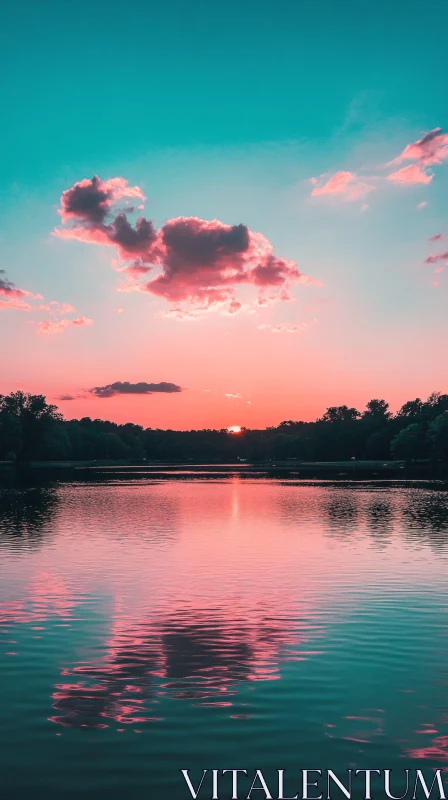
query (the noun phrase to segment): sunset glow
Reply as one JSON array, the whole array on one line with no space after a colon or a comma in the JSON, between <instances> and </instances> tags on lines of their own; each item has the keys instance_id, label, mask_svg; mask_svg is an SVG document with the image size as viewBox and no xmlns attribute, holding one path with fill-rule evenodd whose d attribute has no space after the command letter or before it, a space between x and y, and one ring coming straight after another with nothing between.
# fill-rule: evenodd
<instances>
[{"instance_id":1,"label":"sunset glow","mask_svg":"<svg viewBox=\"0 0 448 800\"><path fill-rule=\"evenodd\" d=\"M3 3L0 56L3 63L0 201L0 679L1 799L168 800L327 800L448 798L447 628L448 500L448 115L445 60L448 2L325 0L136 0L127 8L117 0L25 0Z\"/></svg>"},{"instance_id":2,"label":"sunset glow","mask_svg":"<svg viewBox=\"0 0 448 800\"><path fill-rule=\"evenodd\" d=\"M393 412L410 398L445 390L440 372L446 349L448 142L445 90L434 41L422 41L411 14L393 13L385 29L381 14L364 19L362 5L349 15L324 0L325 14L285 1L271 19L246 4L238 14L241 35L236 38L227 10L216 31L213 8L201 5L198 28L180 13L176 43L167 35L174 21L162 7L154 7L149 22L161 35L148 51L144 30L123 41L117 15L107 15L123 67L114 92L85 90L103 69L100 51L91 54L90 69L67 58L86 35L78 20L86 19L101 41L106 37L98 0L85 18L79 7L76 28L51 13L44 26L35 6L30 4L42 42L33 57L34 38L19 52L7 38L3 50L10 78L5 114L8 123L0 232L5 257L0 265L0 336L15 346L3 348L0 395L19 390L45 395L68 419L88 417L174 430L273 427L285 420L315 421L330 406L344 403L362 409L371 397L385 397ZM409 80L416 62L411 40L419 51L420 83ZM220 41L206 57L209 25ZM14 97L39 97L39 106L20 106ZM397 41L393 32L405 25L410 33ZM384 41L385 60L378 64L378 43ZM283 42L281 59L274 55L273 42ZM351 36L352 27L368 33L368 38ZM141 5L142 20L149 20L148 4ZM352 49L341 51L339 43L348 39ZM120 92L130 113L122 114ZM325 40L316 60L315 44ZM32 129L32 145L23 138ZM236 414L241 423L228 426Z\"/></svg>"}]
</instances>

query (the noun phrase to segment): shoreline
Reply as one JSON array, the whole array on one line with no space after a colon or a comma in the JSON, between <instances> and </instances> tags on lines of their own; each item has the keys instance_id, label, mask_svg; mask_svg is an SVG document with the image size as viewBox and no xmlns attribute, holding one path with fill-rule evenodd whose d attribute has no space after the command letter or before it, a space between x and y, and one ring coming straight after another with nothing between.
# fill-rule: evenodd
<instances>
[{"instance_id":1,"label":"shoreline","mask_svg":"<svg viewBox=\"0 0 448 800\"><path fill-rule=\"evenodd\" d=\"M3 479L43 477L83 480L97 480L109 477L122 478L163 477L167 478L208 475L224 475L237 474L242 477L288 477L300 479L326 479L343 482L371 479L448 481L448 464L441 462L427 462L407 463L400 461L329 461L311 462L287 460L222 463L198 463L182 461L140 461L98 460L96 461L37 461L22 463L0 462L0 484Z\"/></svg>"}]
</instances>

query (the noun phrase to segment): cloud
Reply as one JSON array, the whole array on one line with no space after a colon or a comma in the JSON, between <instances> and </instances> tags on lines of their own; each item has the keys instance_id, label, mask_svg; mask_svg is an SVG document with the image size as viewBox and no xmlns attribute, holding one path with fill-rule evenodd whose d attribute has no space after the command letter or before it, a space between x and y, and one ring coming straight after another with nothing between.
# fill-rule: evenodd
<instances>
[{"instance_id":1,"label":"cloud","mask_svg":"<svg viewBox=\"0 0 448 800\"><path fill-rule=\"evenodd\" d=\"M76 309L72 305L68 303L60 303L57 301L51 301L47 304L43 304L38 306L38 310L44 310L56 315L68 314L72 313L76 313Z\"/></svg>"},{"instance_id":2,"label":"cloud","mask_svg":"<svg viewBox=\"0 0 448 800\"><path fill-rule=\"evenodd\" d=\"M438 233L440 234L435 234L427 239L431 242L440 240L444 238L443 234L442 234Z\"/></svg>"},{"instance_id":3,"label":"cloud","mask_svg":"<svg viewBox=\"0 0 448 800\"><path fill-rule=\"evenodd\" d=\"M81 316L71 320L71 324L77 326L89 326L93 324L93 320L90 319L83 316Z\"/></svg>"},{"instance_id":4,"label":"cloud","mask_svg":"<svg viewBox=\"0 0 448 800\"><path fill-rule=\"evenodd\" d=\"M414 165L409 165L399 170L388 175L387 178L390 181L401 184L429 184L433 178L433 173L428 173L418 164L412 164Z\"/></svg>"},{"instance_id":5,"label":"cloud","mask_svg":"<svg viewBox=\"0 0 448 800\"><path fill-rule=\"evenodd\" d=\"M227 398L232 399L241 399L242 397L242 395L238 393L234 394L230 393L226 393L223 395Z\"/></svg>"},{"instance_id":6,"label":"cloud","mask_svg":"<svg viewBox=\"0 0 448 800\"><path fill-rule=\"evenodd\" d=\"M17 310L28 311L32 309L32 307L29 303L14 299L8 300L4 300L0 299L0 310L9 310L7 309Z\"/></svg>"},{"instance_id":7,"label":"cloud","mask_svg":"<svg viewBox=\"0 0 448 800\"><path fill-rule=\"evenodd\" d=\"M425 259L425 263L428 264L434 264L440 261L448 261L448 252L442 252L444 253L435 254L431 254Z\"/></svg>"},{"instance_id":8,"label":"cloud","mask_svg":"<svg viewBox=\"0 0 448 800\"><path fill-rule=\"evenodd\" d=\"M64 314L76 313L76 309L72 305L68 303L60 303L57 301L50 301L50 305L55 312L56 313L61 315Z\"/></svg>"},{"instance_id":9,"label":"cloud","mask_svg":"<svg viewBox=\"0 0 448 800\"><path fill-rule=\"evenodd\" d=\"M426 134L420 139L413 143L407 145L400 155L390 163L390 165L401 164L403 161L410 160L416 161L423 165L439 164L448 158L448 134L443 133L442 128L436 128Z\"/></svg>"},{"instance_id":10,"label":"cloud","mask_svg":"<svg viewBox=\"0 0 448 800\"><path fill-rule=\"evenodd\" d=\"M429 205L427 201L422 201L424 202L421 202L416 206L417 210L421 210Z\"/></svg>"},{"instance_id":11,"label":"cloud","mask_svg":"<svg viewBox=\"0 0 448 800\"><path fill-rule=\"evenodd\" d=\"M241 306L235 297L235 288L252 284L260 290L267 287L283 289L291 282L300 280L301 274L295 262L275 257L271 243L261 234L252 232L244 224L229 226L217 220L207 221L194 217L180 218L167 221L159 233L159 244L161 273L141 288L175 303L187 301L205 310L213 306L225 306L230 313L240 310Z\"/></svg>"},{"instance_id":12,"label":"cloud","mask_svg":"<svg viewBox=\"0 0 448 800\"><path fill-rule=\"evenodd\" d=\"M71 401L76 399L76 396L75 396L68 394L63 394L55 398L56 399L59 401Z\"/></svg>"},{"instance_id":13,"label":"cloud","mask_svg":"<svg viewBox=\"0 0 448 800\"><path fill-rule=\"evenodd\" d=\"M19 288L6 277L5 270L1 269L0 272L0 295L5 296L10 299L19 300L25 297L42 300L43 299L41 295L35 295L28 291Z\"/></svg>"},{"instance_id":14,"label":"cloud","mask_svg":"<svg viewBox=\"0 0 448 800\"><path fill-rule=\"evenodd\" d=\"M321 175L319 179L313 178L312 181L314 187L311 193L312 197L329 196L337 196L346 201L354 201L363 197L376 188L370 183L356 175L356 173L345 171L338 171L330 178L326 182L319 184L325 176Z\"/></svg>"},{"instance_id":15,"label":"cloud","mask_svg":"<svg viewBox=\"0 0 448 800\"><path fill-rule=\"evenodd\" d=\"M274 254L272 244L262 234L251 231L243 224L229 225L215 219L208 221L195 217L180 217L169 220L158 230L144 217L139 217L134 225L122 211L108 222L108 217L113 214L113 205L118 192L142 192L138 187L129 187L124 179L112 179L123 182L116 187L95 177L90 181L82 181L62 194L60 212L63 223L74 221L74 226L56 229L53 233L60 238L116 247L118 258L113 264L128 280L146 277L149 272L157 270L151 280L120 286L121 291L138 290L163 298L177 307L179 303L187 303L199 312L214 308L225 307L230 314L243 308L235 296L237 288L247 285L255 287L259 296L267 287L275 290L280 299L284 299L290 282L314 283L312 279L302 274L294 261L278 257Z\"/></svg>"},{"instance_id":16,"label":"cloud","mask_svg":"<svg viewBox=\"0 0 448 800\"><path fill-rule=\"evenodd\" d=\"M116 201L124 197L131 197L146 200L139 186L129 187L127 181L122 178L113 178L103 182L98 176L94 176L91 180L85 179L77 183L71 188L63 192L61 199L61 208L59 212L64 223L70 218L81 219L94 225L102 223Z\"/></svg>"},{"instance_id":17,"label":"cloud","mask_svg":"<svg viewBox=\"0 0 448 800\"><path fill-rule=\"evenodd\" d=\"M288 323L275 325L267 324L263 324L258 326L258 330L269 330L273 333L280 333L284 332L289 333L294 333L301 332L314 325L318 323L315 319L309 322L303 322L296 324Z\"/></svg>"},{"instance_id":18,"label":"cloud","mask_svg":"<svg viewBox=\"0 0 448 800\"><path fill-rule=\"evenodd\" d=\"M159 312L158 316L166 318L173 318L182 321L186 321L193 322L199 320L203 314L203 310L191 310L183 308L178 305L170 308L164 311Z\"/></svg>"},{"instance_id":19,"label":"cloud","mask_svg":"<svg viewBox=\"0 0 448 800\"><path fill-rule=\"evenodd\" d=\"M114 261L113 264L117 270L125 273L130 277L134 278L138 278L149 273L151 271L152 267L145 264L138 260L129 265L122 267L119 261Z\"/></svg>"},{"instance_id":20,"label":"cloud","mask_svg":"<svg viewBox=\"0 0 448 800\"><path fill-rule=\"evenodd\" d=\"M36 332L40 334L52 336L53 334L63 332L70 323L69 319L64 319L56 322L51 320L44 320L39 322L36 327Z\"/></svg>"},{"instance_id":21,"label":"cloud","mask_svg":"<svg viewBox=\"0 0 448 800\"><path fill-rule=\"evenodd\" d=\"M181 387L175 384L166 382L156 383L150 383L142 382L134 383L117 381L117 382L101 387L94 387L89 390L90 393L101 398L107 398L122 394L126 394L149 395L155 393L177 393L182 391Z\"/></svg>"},{"instance_id":22,"label":"cloud","mask_svg":"<svg viewBox=\"0 0 448 800\"><path fill-rule=\"evenodd\" d=\"M74 325L79 326L92 324L92 320L85 317L79 317L71 320L67 318L59 319L55 321L54 317L60 317L64 315L76 313L76 309L69 303L62 303L54 300L44 303L32 304L27 300L40 301L44 299L41 294L34 294L26 290L19 288L11 281L6 276L5 270L0 269L0 310L10 309L17 310L28 311L32 310L36 312L44 311L49 313L53 318L41 321L37 323L30 321L32 325L36 324L36 331L41 334L51 335L63 331L70 325ZM4 301L2 297L6 298Z\"/></svg>"},{"instance_id":23,"label":"cloud","mask_svg":"<svg viewBox=\"0 0 448 800\"><path fill-rule=\"evenodd\" d=\"M55 321L50 319L41 321L37 324L36 329L37 333L51 336L52 335L63 332L68 327L72 325L76 327L85 326L89 326L93 324L93 320L83 317L79 317L75 319L68 319L66 318Z\"/></svg>"}]
</instances>

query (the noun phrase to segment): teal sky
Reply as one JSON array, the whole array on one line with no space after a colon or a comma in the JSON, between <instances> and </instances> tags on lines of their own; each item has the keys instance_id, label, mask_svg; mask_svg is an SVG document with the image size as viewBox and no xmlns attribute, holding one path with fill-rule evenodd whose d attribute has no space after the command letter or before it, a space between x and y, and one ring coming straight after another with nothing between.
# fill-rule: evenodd
<instances>
[{"instance_id":1,"label":"teal sky","mask_svg":"<svg viewBox=\"0 0 448 800\"><path fill-rule=\"evenodd\" d=\"M424 265L427 255L448 250L448 242L428 243L428 236L447 233L447 163L430 164L428 183L395 184L386 175L411 163L385 166L426 132L448 125L445 57L448 10L446 0L436 0L427 8L415 1L287 0L158 3L138 0L130 5L104 0L7 3L0 35L3 87L0 243L2 268L13 284L51 300L69 303L94 325L49 337L36 336L36 326L45 314L7 309L0 312L0 334L14 344L4 358L0 393L20 387L54 396L73 393L77 401L60 405L67 416L84 414L178 427L206 424L275 424L284 418L312 418L330 403L364 403L371 396L384 396L394 404L445 386L446 290L445 261ZM300 270L324 285L294 288L295 303L278 303L262 316L238 314L233 319L211 314L191 324L163 316L167 300L141 293L117 294L112 250L54 238L61 192L96 173L104 180L118 175L141 188L148 199L144 212L157 227L176 216L195 216L232 225L242 223L270 239L276 255L296 261ZM124 380L171 381L190 389L178 398L114 398L105 402L77 395L91 387ZM350 171L375 188L357 203L343 197L311 197L313 176L321 187L338 171ZM304 323L305 333L271 335L273 327ZM226 394L241 395L230 409ZM215 399L201 395L209 387Z\"/></svg>"}]
</instances>

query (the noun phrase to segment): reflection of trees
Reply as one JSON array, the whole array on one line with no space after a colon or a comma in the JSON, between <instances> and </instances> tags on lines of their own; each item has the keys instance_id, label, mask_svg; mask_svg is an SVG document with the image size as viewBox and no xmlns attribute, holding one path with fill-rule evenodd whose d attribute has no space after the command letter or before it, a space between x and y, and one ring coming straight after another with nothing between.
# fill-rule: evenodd
<instances>
[{"instance_id":1,"label":"reflection of trees","mask_svg":"<svg viewBox=\"0 0 448 800\"><path fill-rule=\"evenodd\" d=\"M10 489L0 492L0 548L4 547L12 550L24 548L29 549L38 547L49 530L49 523L54 515L59 502L56 488L44 488Z\"/></svg>"},{"instance_id":2,"label":"reflection of trees","mask_svg":"<svg viewBox=\"0 0 448 800\"><path fill-rule=\"evenodd\" d=\"M348 489L332 485L310 486L298 485L294 494L289 492L279 496L277 502L283 521L289 525L303 525L319 523L326 523L332 532L340 536L348 535L358 524L359 508L359 495L357 489L352 486Z\"/></svg>"},{"instance_id":3,"label":"reflection of trees","mask_svg":"<svg viewBox=\"0 0 448 800\"><path fill-rule=\"evenodd\" d=\"M331 533L335 535L339 538L349 536L357 526L359 513L359 502L357 492L352 490L348 491L339 491L333 489L331 494L325 497L322 503L322 511L325 517Z\"/></svg>"},{"instance_id":4,"label":"reflection of trees","mask_svg":"<svg viewBox=\"0 0 448 800\"><path fill-rule=\"evenodd\" d=\"M241 619L207 618L201 613L196 620L190 618L193 612L180 619L178 615L155 624L146 622L123 629L114 635L108 645L108 654L103 665L75 667L71 672L64 671L63 675L72 679L56 686L53 696L55 713L52 720L61 724L74 727L97 727L107 724L112 720L122 724L138 724L157 717L157 711L151 711L151 705L157 703L159 697L168 694L178 699L193 700L231 706L231 698L237 691L237 686L240 682L271 679L276 676L279 660L286 657L285 648L302 638L294 629L294 620L285 618L278 621L262 617L250 623Z\"/></svg>"},{"instance_id":5,"label":"reflection of trees","mask_svg":"<svg viewBox=\"0 0 448 800\"><path fill-rule=\"evenodd\" d=\"M448 492L393 486L393 490L371 486L358 486L342 487L333 484L314 488L311 499L304 494L309 488L301 486L297 488L297 495L287 494L279 497L277 501L283 522L289 525L322 524L329 534L341 540L365 531L370 534L372 545L383 548L390 544L393 536L403 535L409 540L428 544L438 551L447 550L448 543Z\"/></svg>"},{"instance_id":6,"label":"reflection of trees","mask_svg":"<svg viewBox=\"0 0 448 800\"><path fill-rule=\"evenodd\" d=\"M176 495L165 490L159 491L157 486L134 483L128 480L125 484L106 483L91 485L74 484L61 488L61 501L69 513L64 516L61 525L66 530L87 531L94 528L96 535L110 539L126 540L131 546L132 539L160 540L164 541L172 538L178 531L180 518L179 499Z\"/></svg>"},{"instance_id":7,"label":"reflection of trees","mask_svg":"<svg viewBox=\"0 0 448 800\"><path fill-rule=\"evenodd\" d=\"M402 513L406 531L407 538L414 542L426 543L438 551L446 551L448 543L448 492L427 492L417 490L409 496L409 500Z\"/></svg>"},{"instance_id":8,"label":"reflection of trees","mask_svg":"<svg viewBox=\"0 0 448 800\"><path fill-rule=\"evenodd\" d=\"M383 497L374 495L373 500L367 507L365 511L367 527L372 538L372 545L378 549L384 549L389 545L394 528L394 508L392 503Z\"/></svg>"}]
</instances>

